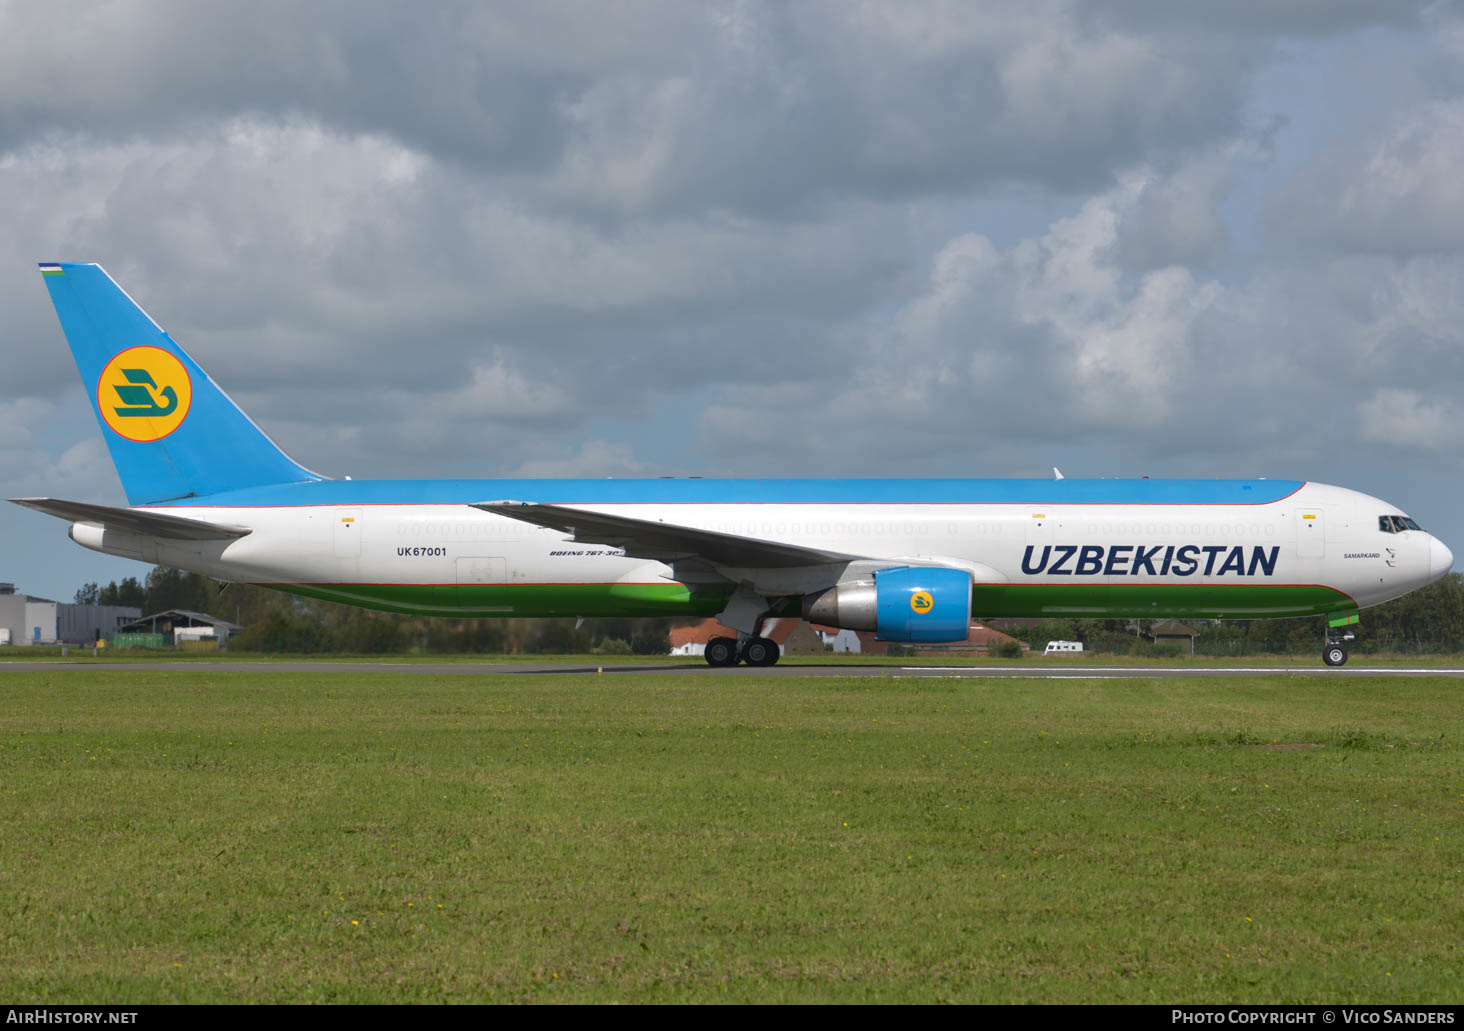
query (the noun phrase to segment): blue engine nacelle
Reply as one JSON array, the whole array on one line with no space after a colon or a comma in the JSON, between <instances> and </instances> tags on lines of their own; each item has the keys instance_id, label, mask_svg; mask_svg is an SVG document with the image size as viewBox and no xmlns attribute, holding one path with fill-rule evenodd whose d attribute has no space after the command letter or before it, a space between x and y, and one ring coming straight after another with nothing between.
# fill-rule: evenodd
<instances>
[{"instance_id":1,"label":"blue engine nacelle","mask_svg":"<svg viewBox=\"0 0 1464 1031\"><path fill-rule=\"evenodd\" d=\"M902 566L876 571L871 579L847 581L803 599L803 617L811 622L855 630L876 631L879 640L914 643L947 643L967 640L969 632L971 592L971 576L966 571L947 567L918 567Z\"/></svg>"},{"instance_id":2,"label":"blue engine nacelle","mask_svg":"<svg viewBox=\"0 0 1464 1031\"><path fill-rule=\"evenodd\" d=\"M879 640L919 643L941 643L967 640L969 634L971 595L971 576L963 570L937 567L897 567L876 572L877 630Z\"/></svg>"}]
</instances>

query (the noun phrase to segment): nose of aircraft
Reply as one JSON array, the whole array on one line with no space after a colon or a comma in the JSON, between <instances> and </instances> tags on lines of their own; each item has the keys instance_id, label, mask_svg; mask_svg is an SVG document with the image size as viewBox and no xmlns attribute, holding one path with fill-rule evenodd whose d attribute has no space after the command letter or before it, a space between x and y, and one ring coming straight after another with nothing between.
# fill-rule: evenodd
<instances>
[{"instance_id":1,"label":"nose of aircraft","mask_svg":"<svg viewBox=\"0 0 1464 1031\"><path fill-rule=\"evenodd\" d=\"M1431 537L1429 548L1429 578L1430 582L1436 581L1452 570L1454 559L1453 553L1448 547L1435 537Z\"/></svg>"}]
</instances>

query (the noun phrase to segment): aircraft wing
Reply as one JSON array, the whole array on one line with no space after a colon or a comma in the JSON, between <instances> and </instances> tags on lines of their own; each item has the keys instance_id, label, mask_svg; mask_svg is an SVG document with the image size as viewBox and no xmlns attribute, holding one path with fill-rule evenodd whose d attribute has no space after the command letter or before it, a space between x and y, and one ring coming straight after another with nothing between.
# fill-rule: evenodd
<instances>
[{"instance_id":1,"label":"aircraft wing","mask_svg":"<svg viewBox=\"0 0 1464 1031\"><path fill-rule=\"evenodd\" d=\"M623 548L631 556L669 562L681 559L699 559L715 565L745 568L787 568L853 561L858 556L713 531L565 506L513 501L496 501L473 504L479 510L568 533L577 541Z\"/></svg>"},{"instance_id":2,"label":"aircraft wing","mask_svg":"<svg viewBox=\"0 0 1464 1031\"><path fill-rule=\"evenodd\" d=\"M15 498L11 502L72 522L96 523L107 529L173 540L223 540L240 538L253 532L250 528L215 523L160 513L49 498Z\"/></svg>"}]
</instances>

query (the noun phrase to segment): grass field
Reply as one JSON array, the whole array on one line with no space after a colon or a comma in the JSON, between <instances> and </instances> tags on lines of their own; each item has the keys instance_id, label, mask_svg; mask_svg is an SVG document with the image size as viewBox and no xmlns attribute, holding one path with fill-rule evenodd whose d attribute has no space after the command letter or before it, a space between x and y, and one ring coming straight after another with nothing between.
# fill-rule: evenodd
<instances>
[{"instance_id":1,"label":"grass field","mask_svg":"<svg viewBox=\"0 0 1464 1031\"><path fill-rule=\"evenodd\" d=\"M0 674L0 997L9 1002L414 1001L649 1001L1464 1002L1464 713L1459 680L1276 677L1250 680L977 680L605 674L449 676L70 670Z\"/></svg>"}]
</instances>

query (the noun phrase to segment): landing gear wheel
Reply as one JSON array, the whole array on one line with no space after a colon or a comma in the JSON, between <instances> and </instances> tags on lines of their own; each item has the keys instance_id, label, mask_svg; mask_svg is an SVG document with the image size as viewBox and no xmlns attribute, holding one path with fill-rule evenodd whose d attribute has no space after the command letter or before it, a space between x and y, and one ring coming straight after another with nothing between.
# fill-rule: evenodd
<instances>
[{"instance_id":1,"label":"landing gear wheel","mask_svg":"<svg viewBox=\"0 0 1464 1031\"><path fill-rule=\"evenodd\" d=\"M745 644L742 650L742 659L750 666L766 667L774 665L779 657L779 649L776 643L766 638L754 637Z\"/></svg>"},{"instance_id":2,"label":"landing gear wheel","mask_svg":"<svg viewBox=\"0 0 1464 1031\"><path fill-rule=\"evenodd\" d=\"M1345 647L1339 644L1328 644L1324 651L1323 655L1324 663L1329 666L1341 666L1345 664L1348 658L1348 653Z\"/></svg>"},{"instance_id":3,"label":"landing gear wheel","mask_svg":"<svg viewBox=\"0 0 1464 1031\"><path fill-rule=\"evenodd\" d=\"M737 647L735 639L724 637L713 637L706 644L704 655L707 664L714 667L724 667L736 665L738 661Z\"/></svg>"}]
</instances>

